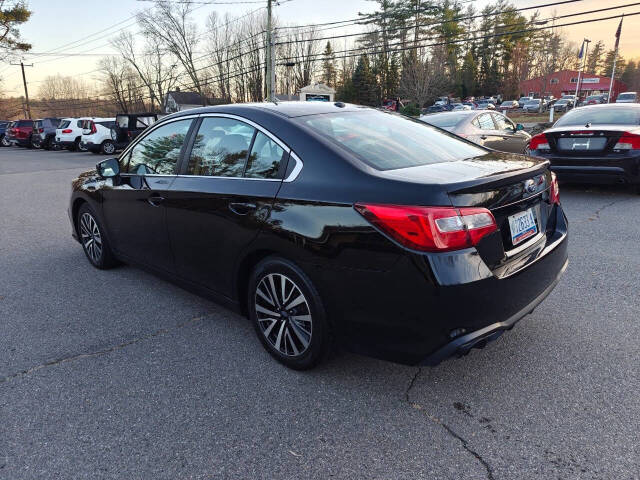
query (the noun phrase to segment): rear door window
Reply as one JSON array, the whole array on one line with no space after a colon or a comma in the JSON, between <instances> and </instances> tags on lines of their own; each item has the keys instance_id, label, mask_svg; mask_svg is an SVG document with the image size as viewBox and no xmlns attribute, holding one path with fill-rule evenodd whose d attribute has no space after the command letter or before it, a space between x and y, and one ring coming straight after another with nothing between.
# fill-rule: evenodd
<instances>
[{"instance_id":1,"label":"rear door window","mask_svg":"<svg viewBox=\"0 0 640 480\"><path fill-rule=\"evenodd\" d=\"M279 171L286 151L265 134L261 132L257 132L245 170L244 176L250 178L258 178L273 179L278 178Z\"/></svg>"},{"instance_id":2,"label":"rear door window","mask_svg":"<svg viewBox=\"0 0 640 480\"><path fill-rule=\"evenodd\" d=\"M189 160L187 172L189 175L235 177L242 177L244 172L250 146L256 130L247 124L238 120L221 117L205 117L202 121L195 139ZM260 168L260 159L256 158L256 175Z\"/></svg>"},{"instance_id":3,"label":"rear door window","mask_svg":"<svg viewBox=\"0 0 640 480\"><path fill-rule=\"evenodd\" d=\"M59 129L63 129L67 128L70 124L71 122L68 120L64 120L62 121L61 121L58 127Z\"/></svg>"},{"instance_id":4,"label":"rear door window","mask_svg":"<svg viewBox=\"0 0 640 480\"><path fill-rule=\"evenodd\" d=\"M496 125L498 130L508 131L512 131L511 132L515 130L513 123L502 115L500 114L495 113L491 115L493 115L494 121Z\"/></svg>"},{"instance_id":5,"label":"rear door window","mask_svg":"<svg viewBox=\"0 0 640 480\"><path fill-rule=\"evenodd\" d=\"M480 115L474 119L472 123L478 128L485 130L493 130L496 128L493 121L491 116L488 112Z\"/></svg>"}]
</instances>

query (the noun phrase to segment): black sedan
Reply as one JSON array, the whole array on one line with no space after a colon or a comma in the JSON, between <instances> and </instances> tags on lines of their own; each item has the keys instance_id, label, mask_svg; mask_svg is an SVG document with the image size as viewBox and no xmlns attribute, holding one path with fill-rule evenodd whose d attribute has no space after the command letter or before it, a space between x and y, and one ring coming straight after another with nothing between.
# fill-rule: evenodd
<instances>
[{"instance_id":1,"label":"black sedan","mask_svg":"<svg viewBox=\"0 0 640 480\"><path fill-rule=\"evenodd\" d=\"M446 130L480 145L500 151L525 154L529 154L529 143L531 136L523 130L523 125L514 123L507 117L500 112L484 110L478 111L466 111L446 112L420 116L420 120Z\"/></svg>"},{"instance_id":2,"label":"black sedan","mask_svg":"<svg viewBox=\"0 0 640 480\"><path fill-rule=\"evenodd\" d=\"M640 104L604 104L577 108L567 113L558 120L551 129L533 137L530 143L530 148L533 154L550 160L552 170L558 173L560 179L565 180L595 183L628 183L640 187Z\"/></svg>"},{"instance_id":3,"label":"black sedan","mask_svg":"<svg viewBox=\"0 0 640 480\"><path fill-rule=\"evenodd\" d=\"M107 159L74 181L69 211L74 237L81 243L90 262L97 268L110 268L120 261L137 264L243 312L250 318L264 347L279 361L295 369L310 368L325 358L334 342L360 353L409 364L432 364L487 344L533 310L553 289L567 263L567 222L560 204L557 184L545 160L491 151L419 121L391 113L337 103L290 102L285 104L229 105L190 110L165 117L138 137L117 159Z\"/></svg>"}]
</instances>

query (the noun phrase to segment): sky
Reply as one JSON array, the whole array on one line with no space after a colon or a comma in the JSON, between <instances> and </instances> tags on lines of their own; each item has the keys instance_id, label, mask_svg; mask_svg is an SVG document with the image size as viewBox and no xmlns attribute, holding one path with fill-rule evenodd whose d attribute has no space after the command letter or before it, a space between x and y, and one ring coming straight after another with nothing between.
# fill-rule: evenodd
<instances>
[{"instance_id":1,"label":"sky","mask_svg":"<svg viewBox=\"0 0 640 480\"><path fill-rule=\"evenodd\" d=\"M29 22L20 27L21 34L24 40L32 44L32 51L24 56L25 64L35 64L25 69L31 97L37 97L39 83L47 76L57 74L77 76L92 84L96 79L96 65L101 53L113 53L108 40L121 29L137 31L133 14L151 6L150 2L138 0L84 0L77 2L42 0L27 0L33 14ZM318 23L356 18L359 12L369 12L374 10L376 4L368 0L287 0L274 9L281 23L296 24ZM563 27L569 39L579 44L585 36L593 41L592 45L599 40L604 41L607 48L612 48L615 40L614 36L619 20L611 19L606 21ZM632 0L582 0L574 3L539 9L542 17L575 13L602 8L632 4ZM621 54L627 58L640 58L640 15L626 18L623 25L620 47ZM221 15L227 14L240 15L260 7L260 4L246 3L231 5L211 5L201 1L194 16L202 31L205 25L204 20L214 9ZM3 80L2 93L6 96L23 95L22 80L19 67L6 64L0 64L0 76ZM640 1L636 5L600 13L557 20L556 24L560 24L627 13L640 12ZM518 8L546 4L555 0L510 0ZM477 0L472 2L478 11L487 4L490 0ZM65 57L40 54L60 50L62 46ZM331 33L345 33L338 30L331 30ZM68 55L73 53L92 54L88 55ZM222 2L231 0L208 0Z\"/></svg>"}]
</instances>

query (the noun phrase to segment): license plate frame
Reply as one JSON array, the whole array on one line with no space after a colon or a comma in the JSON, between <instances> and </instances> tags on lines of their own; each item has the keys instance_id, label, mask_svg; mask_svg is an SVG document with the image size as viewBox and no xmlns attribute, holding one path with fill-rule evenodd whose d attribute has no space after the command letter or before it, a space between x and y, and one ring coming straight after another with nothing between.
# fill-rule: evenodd
<instances>
[{"instance_id":1,"label":"license plate frame","mask_svg":"<svg viewBox=\"0 0 640 480\"><path fill-rule=\"evenodd\" d=\"M535 213L533 208L529 208L513 215L508 216L508 219L512 244L514 247L537 235L538 231L538 226L537 226Z\"/></svg>"}]
</instances>

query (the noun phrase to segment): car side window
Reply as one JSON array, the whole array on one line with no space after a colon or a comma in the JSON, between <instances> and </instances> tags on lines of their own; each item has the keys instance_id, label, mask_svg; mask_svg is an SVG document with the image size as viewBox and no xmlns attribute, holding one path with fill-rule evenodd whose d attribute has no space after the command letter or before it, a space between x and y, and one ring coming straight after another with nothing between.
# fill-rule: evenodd
<instances>
[{"instance_id":1,"label":"car side window","mask_svg":"<svg viewBox=\"0 0 640 480\"><path fill-rule=\"evenodd\" d=\"M169 123L157 128L146 135L135 145L128 156L128 164L123 171L132 174L140 175L151 174L171 175L176 174L177 170L176 166L187 134L192 121L190 118Z\"/></svg>"},{"instance_id":2,"label":"car side window","mask_svg":"<svg viewBox=\"0 0 640 480\"><path fill-rule=\"evenodd\" d=\"M249 149L256 130L247 124L238 120L222 117L204 117L196 136L189 160L187 171L188 175L209 176L242 177L246 166Z\"/></svg>"},{"instance_id":3,"label":"car side window","mask_svg":"<svg viewBox=\"0 0 640 480\"><path fill-rule=\"evenodd\" d=\"M82 128L83 120L78 120L76 124L78 128Z\"/></svg>"},{"instance_id":4,"label":"car side window","mask_svg":"<svg viewBox=\"0 0 640 480\"><path fill-rule=\"evenodd\" d=\"M257 132L247 164L244 176L250 178L263 178L270 179L277 178L282 160L286 151L266 135L261 132Z\"/></svg>"},{"instance_id":5,"label":"car side window","mask_svg":"<svg viewBox=\"0 0 640 480\"><path fill-rule=\"evenodd\" d=\"M480 115L474 119L472 123L478 128L485 130L493 130L496 128L490 114L486 113Z\"/></svg>"},{"instance_id":6,"label":"car side window","mask_svg":"<svg viewBox=\"0 0 640 480\"><path fill-rule=\"evenodd\" d=\"M498 130L500 130L515 131L515 127L511 121L503 116L504 115L497 114L493 114L494 120L496 124Z\"/></svg>"}]
</instances>

